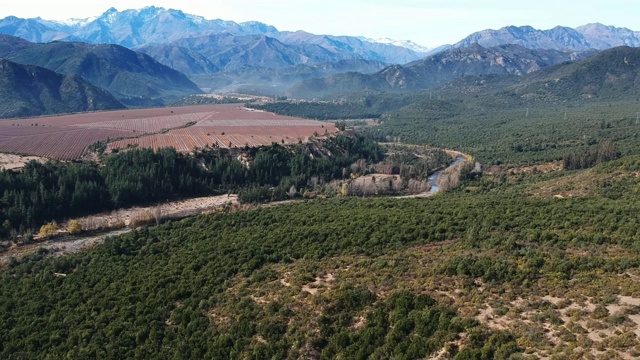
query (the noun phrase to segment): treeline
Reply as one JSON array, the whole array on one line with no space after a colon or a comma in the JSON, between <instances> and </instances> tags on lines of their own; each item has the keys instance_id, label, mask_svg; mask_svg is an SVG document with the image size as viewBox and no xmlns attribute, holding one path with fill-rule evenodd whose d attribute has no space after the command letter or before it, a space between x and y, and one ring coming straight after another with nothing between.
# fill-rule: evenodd
<instances>
[{"instance_id":1,"label":"treeline","mask_svg":"<svg viewBox=\"0 0 640 360\"><path fill-rule=\"evenodd\" d=\"M399 174L405 180L419 177L425 174L430 174L437 170L442 168L448 164L451 159L445 151L440 149L425 149L417 147L408 147L391 144L386 146L389 154L384 160L375 165L376 173L389 174ZM377 139L382 141L385 139Z\"/></svg>"},{"instance_id":2,"label":"treeline","mask_svg":"<svg viewBox=\"0 0 640 360\"><path fill-rule=\"evenodd\" d=\"M305 188L313 176L324 182L344 176L344 169L359 158L373 163L382 159L382 152L376 143L370 139L356 135L341 135L319 144L285 147L277 144L257 149L246 149L244 154L252 165L248 166L226 149L206 149L191 155L181 154L170 148L162 149L156 152L148 149L138 149L112 154L106 158L102 167L92 163L77 163L65 164L57 162L40 163L30 162L19 172L7 170L0 172L0 224L0 237L12 237L26 233L49 221L131 206L149 204L179 198L203 196L227 192L241 192L243 201L264 201L286 197L292 187L299 189ZM254 194L253 189L258 189L267 195Z\"/></svg>"},{"instance_id":3,"label":"treeline","mask_svg":"<svg viewBox=\"0 0 640 360\"><path fill-rule=\"evenodd\" d=\"M224 104L241 103L252 103L258 100L252 99L248 100L244 99L241 99L238 97L230 95L219 97L196 95L189 95L178 100L174 102L171 106L181 106L204 105Z\"/></svg>"},{"instance_id":4,"label":"treeline","mask_svg":"<svg viewBox=\"0 0 640 360\"><path fill-rule=\"evenodd\" d=\"M620 154L613 142L609 141L606 141L596 147L592 146L585 151L568 154L563 159L563 163L564 169L569 170L586 169L594 166L598 164L617 159Z\"/></svg>"},{"instance_id":5,"label":"treeline","mask_svg":"<svg viewBox=\"0 0 640 360\"><path fill-rule=\"evenodd\" d=\"M338 101L307 101L303 102L283 101L262 105L252 104L247 104L246 106L286 115L323 120L348 119L359 119L378 118L387 112L397 110L405 106L412 104L421 99L429 95L425 92L389 93L371 91L368 90L360 92L346 94Z\"/></svg>"},{"instance_id":6,"label":"treeline","mask_svg":"<svg viewBox=\"0 0 640 360\"><path fill-rule=\"evenodd\" d=\"M354 103L350 102L346 103L328 102L277 102L261 105L248 105L253 108L263 110L280 114L320 120L345 119L355 119L378 118L383 113L380 111L376 111L370 107L363 104Z\"/></svg>"},{"instance_id":7,"label":"treeline","mask_svg":"<svg viewBox=\"0 0 640 360\"><path fill-rule=\"evenodd\" d=\"M103 168L94 163L72 163L48 162L44 164L30 162L19 172L7 170L0 172L1 209L0 220L3 224L0 235L14 237L18 234L26 233L48 221L88 214L119 208L152 203L178 197L191 197L211 194L215 188L211 173L202 167L197 158L180 154L172 149L161 149L157 153L150 150L136 150L114 154L106 158Z\"/></svg>"}]
</instances>

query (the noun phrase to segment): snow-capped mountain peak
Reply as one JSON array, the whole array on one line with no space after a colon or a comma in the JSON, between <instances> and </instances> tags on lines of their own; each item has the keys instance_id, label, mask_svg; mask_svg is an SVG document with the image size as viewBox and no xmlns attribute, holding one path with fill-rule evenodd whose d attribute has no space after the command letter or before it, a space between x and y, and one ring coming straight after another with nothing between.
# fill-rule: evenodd
<instances>
[{"instance_id":1,"label":"snow-capped mountain peak","mask_svg":"<svg viewBox=\"0 0 640 360\"><path fill-rule=\"evenodd\" d=\"M427 53L433 49L415 43L409 40L397 40L386 38L374 39L363 37L359 37L360 40L365 41L370 43L379 44L391 45L400 47L408 49L418 53Z\"/></svg>"},{"instance_id":2,"label":"snow-capped mountain peak","mask_svg":"<svg viewBox=\"0 0 640 360\"><path fill-rule=\"evenodd\" d=\"M428 52L433 49L415 43L409 40L397 40L386 38L381 38L372 41L383 44L388 44L402 47L410 49L414 51L424 53Z\"/></svg>"},{"instance_id":3,"label":"snow-capped mountain peak","mask_svg":"<svg viewBox=\"0 0 640 360\"><path fill-rule=\"evenodd\" d=\"M75 27L79 27L84 26L96 20L99 17L93 16L95 17L85 18L84 19L78 18L71 18L64 20L54 20L52 21L62 25L63 25Z\"/></svg>"}]
</instances>

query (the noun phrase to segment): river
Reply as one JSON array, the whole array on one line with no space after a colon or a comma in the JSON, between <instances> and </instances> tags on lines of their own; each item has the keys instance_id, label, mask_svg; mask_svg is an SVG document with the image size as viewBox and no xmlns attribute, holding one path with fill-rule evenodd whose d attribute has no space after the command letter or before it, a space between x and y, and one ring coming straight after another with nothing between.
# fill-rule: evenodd
<instances>
[{"instance_id":1,"label":"river","mask_svg":"<svg viewBox=\"0 0 640 360\"><path fill-rule=\"evenodd\" d=\"M434 194L440 191L440 187L438 186L438 182L440 177L442 173L445 169L437 171L428 177L428 183L429 183L431 187L429 191L430 194ZM454 161L449 164L447 168L449 168L456 165L461 162L465 160L463 157L457 157Z\"/></svg>"}]
</instances>

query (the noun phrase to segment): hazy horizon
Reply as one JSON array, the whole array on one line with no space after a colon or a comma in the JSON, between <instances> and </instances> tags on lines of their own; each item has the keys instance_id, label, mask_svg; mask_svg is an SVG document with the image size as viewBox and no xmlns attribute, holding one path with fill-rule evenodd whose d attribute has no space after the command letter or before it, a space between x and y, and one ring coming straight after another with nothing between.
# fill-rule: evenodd
<instances>
[{"instance_id":1,"label":"hazy horizon","mask_svg":"<svg viewBox=\"0 0 640 360\"><path fill-rule=\"evenodd\" d=\"M69 1L58 1L54 3L44 3L27 0L0 9L0 17L13 16L28 18L40 17L46 20L66 20L72 18L87 18L99 16L112 7L120 11L152 6L176 9L208 19L220 19L238 22L257 21L274 26L281 31L293 31L302 30L316 34L362 36L373 39L386 38L397 40L409 40L424 46L433 47L457 42L473 32L489 29L496 29L511 25L518 26L530 25L538 29L549 29L559 25L573 27L597 22L618 27L626 27L638 32L636 16L640 9L640 4L632 0L613 0L606 3L591 1L569 1L561 2L546 0L531 2L506 3L494 0L476 2L465 0L452 1L432 0L422 1L412 0L390 1L386 0L372 1L355 0L349 2L330 0L321 3L307 0L296 1L286 0L276 0L269 2L258 2L251 0L242 0L230 2L217 2L203 6L202 2L165 0L153 1L140 0L128 1L115 0L106 5L92 3Z\"/></svg>"}]
</instances>

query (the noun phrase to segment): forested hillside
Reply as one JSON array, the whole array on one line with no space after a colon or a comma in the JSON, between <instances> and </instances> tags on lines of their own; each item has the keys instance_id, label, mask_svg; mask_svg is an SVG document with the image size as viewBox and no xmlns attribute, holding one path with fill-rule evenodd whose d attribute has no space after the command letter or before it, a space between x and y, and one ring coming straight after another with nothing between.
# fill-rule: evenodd
<instances>
[{"instance_id":1,"label":"forested hillside","mask_svg":"<svg viewBox=\"0 0 640 360\"><path fill-rule=\"evenodd\" d=\"M398 140L402 142L452 148L471 154L484 164L502 164L519 165L561 160L576 153L592 152L601 144L612 142L623 155L637 154L640 150L637 139L640 134L640 89L637 84L640 64L640 49L619 46L581 61L553 66L521 77L510 75L470 76L452 81L433 90L416 93L389 94L380 92L354 93L332 102L280 102L265 105L261 108L283 114L325 119L377 118L379 125L364 130L380 141Z\"/></svg>"},{"instance_id":2,"label":"forested hillside","mask_svg":"<svg viewBox=\"0 0 640 360\"><path fill-rule=\"evenodd\" d=\"M77 75L63 75L47 69L36 66L21 65L4 59L0 59L0 118L24 117L79 112L121 109L125 107L104 89L92 85Z\"/></svg>"},{"instance_id":3,"label":"forested hillside","mask_svg":"<svg viewBox=\"0 0 640 360\"><path fill-rule=\"evenodd\" d=\"M623 335L628 317L608 320L592 314L601 328L618 329L623 333L601 341L586 342L577 330L552 343L543 334L544 325L561 335L563 327L556 321L565 308L585 296L596 304L609 304L621 286L629 296L640 296L640 288L632 279L618 274L635 274L640 264L637 245L637 178L628 176L639 170L637 157L597 167L595 175L618 171L620 175L595 187L593 195L572 199L558 199L537 194L538 184L574 175L570 173L540 174L525 178L488 178L468 183L457 192L427 200L363 199L323 200L260 210L193 218L113 238L94 250L60 258L47 258L43 252L13 263L0 277L0 341L3 358L41 357L174 358L277 358L390 357L422 358L443 349L457 359L505 358L526 348L539 354L571 352L570 347L580 343L585 352L602 345L623 353L639 343ZM509 334L481 327L472 310L487 306L500 314L522 314L508 327ZM563 304L554 305L540 298L562 294ZM528 305L514 305L519 298L528 299Z\"/></svg>"},{"instance_id":4,"label":"forested hillside","mask_svg":"<svg viewBox=\"0 0 640 360\"><path fill-rule=\"evenodd\" d=\"M68 164L53 162L42 164L35 162L28 163L22 171L4 170L0 172L0 186L2 190L0 220L3 225L0 235L13 237L30 231L49 221L137 205L150 204L171 199L192 197L239 191L241 200L247 202L267 201L288 198L291 187L302 190L308 186L312 177L321 182L342 178L351 174L345 170L357 160L372 164L382 159L383 154L378 144L367 138L357 135L340 135L317 143L287 147L276 144L258 149L246 149L243 153L245 160L251 162L250 168L238 158L238 154L221 149L206 149L191 155L181 154L169 148L154 152L148 149L119 152L106 157L103 166L93 163L76 163ZM438 168L442 164L436 163L432 169Z\"/></svg>"},{"instance_id":5,"label":"forested hillside","mask_svg":"<svg viewBox=\"0 0 640 360\"><path fill-rule=\"evenodd\" d=\"M204 109L185 107L146 109L142 112L81 114L35 121L7 121L0 136L13 141L0 156L0 176L0 359L86 359L539 360L625 360L640 357L640 48L640 32L593 23L574 29L560 26L542 31L526 26L482 31L432 52L412 42L282 31L259 22L236 23L186 14L179 10L150 7L123 11L112 8L97 18L58 20L0 18L0 31L40 42L0 34L0 118L125 107L237 103L233 106ZM283 11L272 3L263 15L287 13L287 20L319 19L338 30L346 17L350 28L398 31L392 23L423 27L447 23L461 30L479 16L498 22L508 5L459 6L453 18L444 4L414 4L343 6L334 18L308 3ZM531 6L530 16L561 16L540 2ZM52 161L32 156L32 148L54 150L40 154L66 161ZM53 149L66 142L77 145L73 151ZM443 26L433 39L456 33ZM269 112L327 121L332 123L277 116ZM598 13L608 19L614 2ZM438 17L427 24L423 11ZM371 21L373 12L387 20Z\"/></svg>"},{"instance_id":6,"label":"forested hillside","mask_svg":"<svg viewBox=\"0 0 640 360\"><path fill-rule=\"evenodd\" d=\"M18 63L38 66L67 75L77 74L90 83L107 90L120 101L131 106L162 106L165 101L170 102L187 95L201 93L200 89L183 74L160 63L147 55L130 50L120 46L108 44L94 45L78 42L53 42L45 44L32 44L28 46L7 36L2 36L0 40L0 52L5 53L4 57Z\"/></svg>"}]
</instances>

